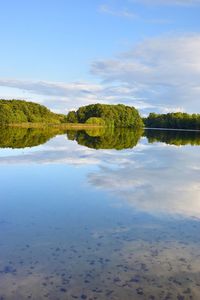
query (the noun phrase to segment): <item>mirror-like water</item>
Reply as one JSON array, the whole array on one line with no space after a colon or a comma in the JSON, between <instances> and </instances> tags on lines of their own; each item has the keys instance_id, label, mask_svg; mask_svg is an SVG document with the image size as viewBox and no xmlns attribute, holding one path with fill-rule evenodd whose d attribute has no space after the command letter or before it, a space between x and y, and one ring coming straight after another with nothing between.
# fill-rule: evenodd
<instances>
[{"instance_id":1,"label":"mirror-like water","mask_svg":"<svg viewBox=\"0 0 200 300\"><path fill-rule=\"evenodd\" d=\"M0 129L0 178L1 198L0 221L0 299L32 299L36 300L45 299L115 299L119 300L146 299L200 299L200 161L199 156L200 132L191 132L147 130L143 132L135 132L128 130L113 130L66 131L42 129Z\"/></svg>"}]
</instances>

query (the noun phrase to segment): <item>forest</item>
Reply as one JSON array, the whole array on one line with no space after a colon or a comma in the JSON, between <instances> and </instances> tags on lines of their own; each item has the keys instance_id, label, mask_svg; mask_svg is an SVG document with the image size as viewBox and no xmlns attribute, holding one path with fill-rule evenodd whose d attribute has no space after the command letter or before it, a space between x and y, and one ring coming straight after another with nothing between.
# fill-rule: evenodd
<instances>
[{"instance_id":1,"label":"forest","mask_svg":"<svg viewBox=\"0 0 200 300\"><path fill-rule=\"evenodd\" d=\"M183 129L200 130L200 114L190 114L179 112L175 112L177 113L158 114L154 113L150 113L148 117L143 119L146 128L158 128L179 129Z\"/></svg>"}]
</instances>

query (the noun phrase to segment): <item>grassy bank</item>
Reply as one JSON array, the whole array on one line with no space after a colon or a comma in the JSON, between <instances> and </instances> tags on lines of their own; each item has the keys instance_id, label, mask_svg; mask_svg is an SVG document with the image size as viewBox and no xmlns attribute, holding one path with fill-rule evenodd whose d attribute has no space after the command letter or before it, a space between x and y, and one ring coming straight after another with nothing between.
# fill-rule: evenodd
<instances>
[{"instance_id":1,"label":"grassy bank","mask_svg":"<svg viewBox=\"0 0 200 300\"><path fill-rule=\"evenodd\" d=\"M85 129L100 128L104 126L100 125L89 124L75 123L63 123L59 124L43 123L22 123L18 124L8 124L8 127L23 128L45 128L49 127L53 128L68 129L83 130Z\"/></svg>"}]
</instances>

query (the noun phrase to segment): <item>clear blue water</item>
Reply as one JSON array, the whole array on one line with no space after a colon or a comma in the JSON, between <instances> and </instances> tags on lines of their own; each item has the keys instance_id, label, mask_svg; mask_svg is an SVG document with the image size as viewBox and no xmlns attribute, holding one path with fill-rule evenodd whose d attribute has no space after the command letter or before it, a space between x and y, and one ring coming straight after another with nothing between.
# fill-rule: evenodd
<instances>
[{"instance_id":1,"label":"clear blue water","mask_svg":"<svg viewBox=\"0 0 200 300\"><path fill-rule=\"evenodd\" d=\"M85 147L83 140L68 140L66 134L55 136L43 144L23 148L24 144L17 149L11 149L12 144L3 145L0 151L0 199L1 203L0 218L0 299L32 299L36 300L43 299L117 299L122 300L131 299L200 299L200 150L197 139L192 138L187 144L176 137L171 141L164 132L162 138L154 133L153 140L142 135L135 146L127 149L96 149Z\"/></svg>"}]
</instances>

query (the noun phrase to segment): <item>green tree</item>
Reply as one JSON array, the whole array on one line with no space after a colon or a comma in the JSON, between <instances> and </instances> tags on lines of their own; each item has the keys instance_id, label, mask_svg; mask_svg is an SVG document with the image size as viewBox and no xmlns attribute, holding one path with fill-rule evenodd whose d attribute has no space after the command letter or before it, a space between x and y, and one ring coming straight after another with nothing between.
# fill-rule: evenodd
<instances>
[{"instance_id":1,"label":"green tree","mask_svg":"<svg viewBox=\"0 0 200 300\"><path fill-rule=\"evenodd\" d=\"M78 123L78 119L75 111L70 111L67 116L66 118L66 122L69 123Z\"/></svg>"}]
</instances>

